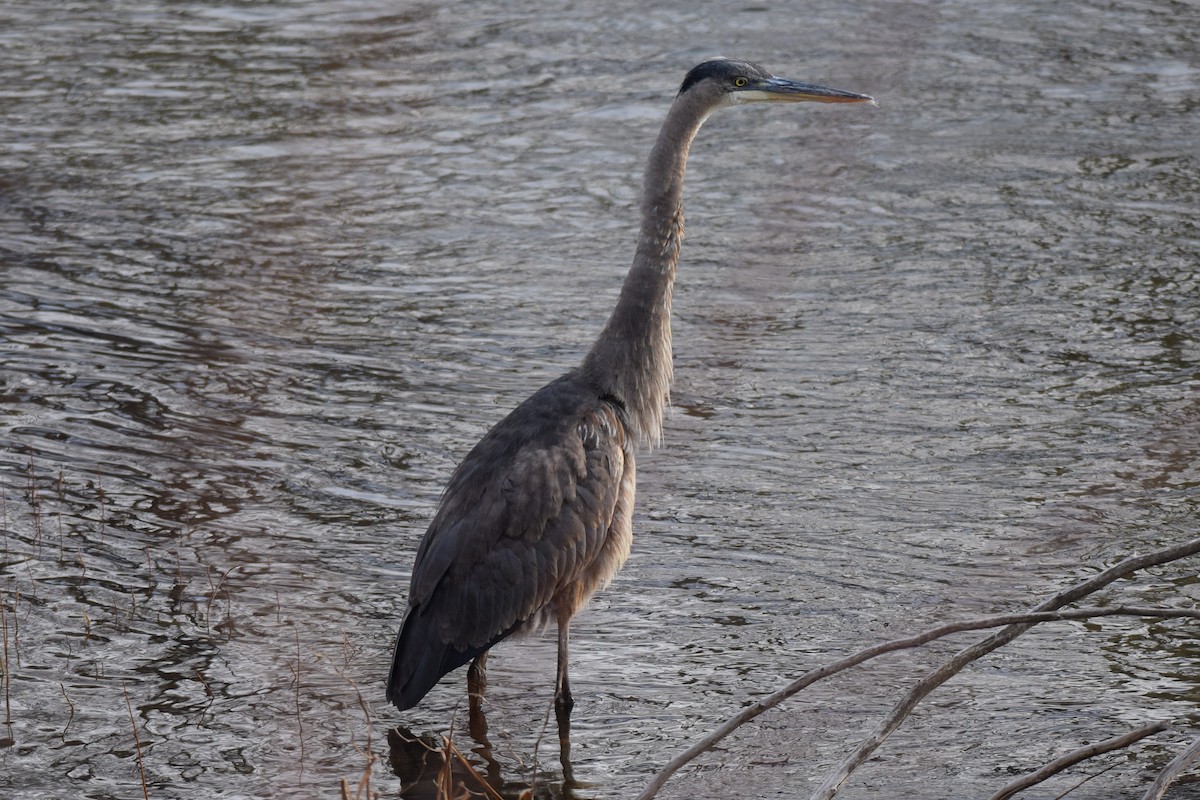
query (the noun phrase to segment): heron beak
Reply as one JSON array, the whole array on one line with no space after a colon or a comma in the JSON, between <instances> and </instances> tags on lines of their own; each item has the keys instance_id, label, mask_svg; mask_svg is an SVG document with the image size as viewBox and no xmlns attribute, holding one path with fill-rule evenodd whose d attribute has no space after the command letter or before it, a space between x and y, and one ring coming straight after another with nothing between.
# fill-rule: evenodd
<instances>
[{"instance_id":1,"label":"heron beak","mask_svg":"<svg viewBox=\"0 0 1200 800\"><path fill-rule=\"evenodd\" d=\"M817 85L793 81L775 77L749 85L746 89L735 93L739 100L751 102L792 102L853 103L867 102L874 106L878 106L877 102L870 96Z\"/></svg>"}]
</instances>

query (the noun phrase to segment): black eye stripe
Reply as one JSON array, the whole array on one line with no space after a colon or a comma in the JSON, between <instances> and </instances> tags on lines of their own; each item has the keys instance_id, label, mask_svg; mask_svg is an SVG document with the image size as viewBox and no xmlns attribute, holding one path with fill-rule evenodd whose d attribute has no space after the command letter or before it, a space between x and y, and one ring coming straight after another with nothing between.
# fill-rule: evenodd
<instances>
[{"instance_id":1,"label":"black eye stripe","mask_svg":"<svg viewBox=\"0 0 1200 800\"><path fill-rule=\"evenodd\" d=\"M679 93L684 93L697 84L707 79L717 79L734 88L745 88L754 80L764 80L770 77L770 73L761 67L750 62L739 60L718 58L703 62L689 71L682 84ZM737 80L745 81L738 85Z\"/></svg>"}]
</instances>

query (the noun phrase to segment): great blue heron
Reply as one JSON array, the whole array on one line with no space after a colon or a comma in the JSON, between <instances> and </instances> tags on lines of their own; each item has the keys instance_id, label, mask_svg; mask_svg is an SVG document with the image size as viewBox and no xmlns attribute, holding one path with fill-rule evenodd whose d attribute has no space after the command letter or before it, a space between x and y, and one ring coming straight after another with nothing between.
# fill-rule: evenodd
<instances>
[{"instance_id":1,"label":"great blue heron","mask_svg":"<svg viewBox=\"0 0 1200 800\"><path fill-rule=\"evenodd\" d=\"M688 72L665 120L646 167L640 233L633 262L612 315L581 364L528 398L484 436L453 473L435 516L420 545L412 573L407 611L399 633L387 686L387 698L402 710L414 707L445 674L473 660L467 686L476 698L484 686L484 662L489 648L515 632L555 621L559 632L555 702L561 712L573 704L568 681L568 630L572 617L623 565L631 547L635 484L635 450L659 442L672 374L670 314L672 290L684 227L682 192L688 150L703 121L718 108L748 102L874 103L869 96L777 78L752 62L713 58Z\"/></svg>"}]
</instances>

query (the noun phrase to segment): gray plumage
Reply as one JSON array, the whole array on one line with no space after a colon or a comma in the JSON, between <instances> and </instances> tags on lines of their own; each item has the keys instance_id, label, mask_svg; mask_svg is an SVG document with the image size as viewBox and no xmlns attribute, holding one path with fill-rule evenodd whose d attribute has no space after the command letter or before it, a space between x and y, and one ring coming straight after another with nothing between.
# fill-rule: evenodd
<instances>
[{"instance_id":1,"label":"gray plumage","mask_svg":"<svg viewBox=\"0 0 1200 800\"><path fill-rule=\"evenodd\" d=\"M687 154L697 130L715 109L738 102L765 101L874 102L867 96L778 79L753 63L715 58L690 70L668 114L648 162L643 187L642 224L634 259L611 317L580 366L540 389L488 432L455 470L416 556L405 617L396 644L387 687L387 698L402 710L416 705L443 675L473 659L482 690L482 663L490 647L516 631L554 621L558 627L557 704L568 709L572 703L567 675L570 618L621 568L630 551L635 487L635 450L659 442L672 378L670 313L673 284L684 230L682 195Z\"/></svg>"}]
</instances>

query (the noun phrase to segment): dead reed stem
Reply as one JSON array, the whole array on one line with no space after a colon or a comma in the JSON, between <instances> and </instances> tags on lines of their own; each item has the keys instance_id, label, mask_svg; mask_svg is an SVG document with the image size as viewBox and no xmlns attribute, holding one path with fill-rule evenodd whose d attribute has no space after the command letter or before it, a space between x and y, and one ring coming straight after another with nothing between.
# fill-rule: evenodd
<instances>
[{"instance_id":1,"label":"dead reed stem","mask_svg":"<svg viewBox=\"0 0 1200 800\"><path fill-rule=\"evenodd\" d=\"M451 759L455 761L471 775L483 791L483 796L491 800L504 800L478 772L449 738L445 738L446 765L450 765ZM473 796L477 794L466 789L468 796ZM451 797L448 793L447 798Z\"/></svg>"},{"instance_id":2,"label":"dead reed stem","mask_svg":"<svg viewBox=\"0 0 1200 800\"><path fill-rule=\"evenodd\" d=\"M145 772L142 752L138 730L126 684L122 680L122 686L133 733L136 754L142 787L145 800L149 800L149 795Z\"/></svg>"},{"instance_id":3,"label":"dead reed stem","mask_svg":"<svg viewBox=\"0 0 1200 800\"><path fill-rule=\"evenodd\" d=\"M22 668L20 627L20 616L18 612L21 599L21 590L17 587L13 592L12 625L12 647L14 660L18 669ZM5 658L5 664L6 674L9 667L10 662L6 651Z\"/></svg>"},{"instance_id":4,"label":"dead reed stem","mask_svg":"<svg viewBox=\"0 0 1200 800\"><path fill-rule=\"evenodd\" d=\"M350 650L349 639L343 630L343 669L338 671L342 678L348 682L355 692L360 708L363 712L367 727L367 739L365 749L366 762L355 792L355 800L365 795L367 800L371 800L371 779L376 758L373 747L373 719L368 705L357 683L347 674L350 664Z\"/></svg>"},{"instance_id":5,"label":"dead reed stem","mask_svg":"<svg viewBox=\"0 0 1200 800\"><path fill-rule=\"evenodd\" d=\"M59 560L61 564L64 557L64 543L63 516L61 508L64 498L64 470L60 467L56 482L56 491L58 503L60 507L55 511L57 523L59 542Z\"/></svg>"},{"instance_id":6,"label":"dead reed stem","mask_svg":"<svg viewBox=\"0 0 1200 800\"><path fill-rule=\"evenodd\" d=\"M101 475L99 465L96 466L96 492L98 500L100 517L99 524L99 530L100 540L103 542L105 538L106 518L105 507L105 496L101 481Z\"/></svg>"},{"instance_id":7,"label":"dead reed stem","mask_svg":"<svg viewBox=\"0 0 1200 800\"><path fill-rule=\"evenodd\" d=\"M34 532L34 540L35 546L40 548L42 532L41 515L41 503L37 488L36 470L32 453L29 458L27 470L28 480L28 500L32 513Z\"/></svg>"},{"instance_id":8,"label":"dead reed stem","mask_svg":"<svg viewBox=\"0 0 1200 800\"><path fill-rule=\"evenodd\" d=\"M69 717L59 737L65 742L65 738L67 731L72 723L75 712L75 707L68 695L64 684L60 681L60 689L67 704L69 709Z\"/></svg>"},{"instance_id":9,"label":"dead reed stem","mask_svg":"<svg viewBox=\"0 0 1200 800\"><path fill-rule=\"evenodd\" d=\"M6 563L9 558L8 533L8 524L7 489L6 482L0 477L0 529L2 527L4 548L4 559Z\"/></svg>"},{"instance_id":10,"label":"dead reed stem","mask_svg":"<svg viewBox=\"0 0 1200 800\"><path fill-rule=\"evenodd\" d=\"M0 628L3 632L3 679L5 714L5 724L9 733L8 739L12 739L12 724L10 691L11 677L11 670L9 652L8 618L4 599L0 597Z\"/></svg>"},{"instance_id":11,"label":"dead reed stem","mask_svg":"<svg viewBox=\"0 0 1200 800\"><path fill-rule=\"evenodd\" d=\"M302 785L305 762L304 734L301 707L301 655L298 628L294 628L296 660L294 671L295 703L296 716L298 728L299 748L299 766L298 785Z\"/></svg>"},{"instance_id":12,"label":"dead reed stem","mask_svg":"<svg viewBox=\"0 0 1200 800\"><path fill-rule=\"evenodd\" d=\"M207 706L200 713L198 720L202 720L204 716L215 702L215 694L199 669L195 669L194 673L198 681L204 689L209 701Z\"/></svg>"},{"instance_id":13,"label":"dead reed stem","mask_svg":"<svg viewBox=\"0 0 1200 800\"><path fill-rule=\"evenodd\" d=\"M551 713L554 709L553 702L548 705L538 737L535 743L531 771L530 784L529 788L532 794L536 795L537 780L538 774L540 750L546 731L547 733L549 718Z\"/></svg>"}]
</instances>

